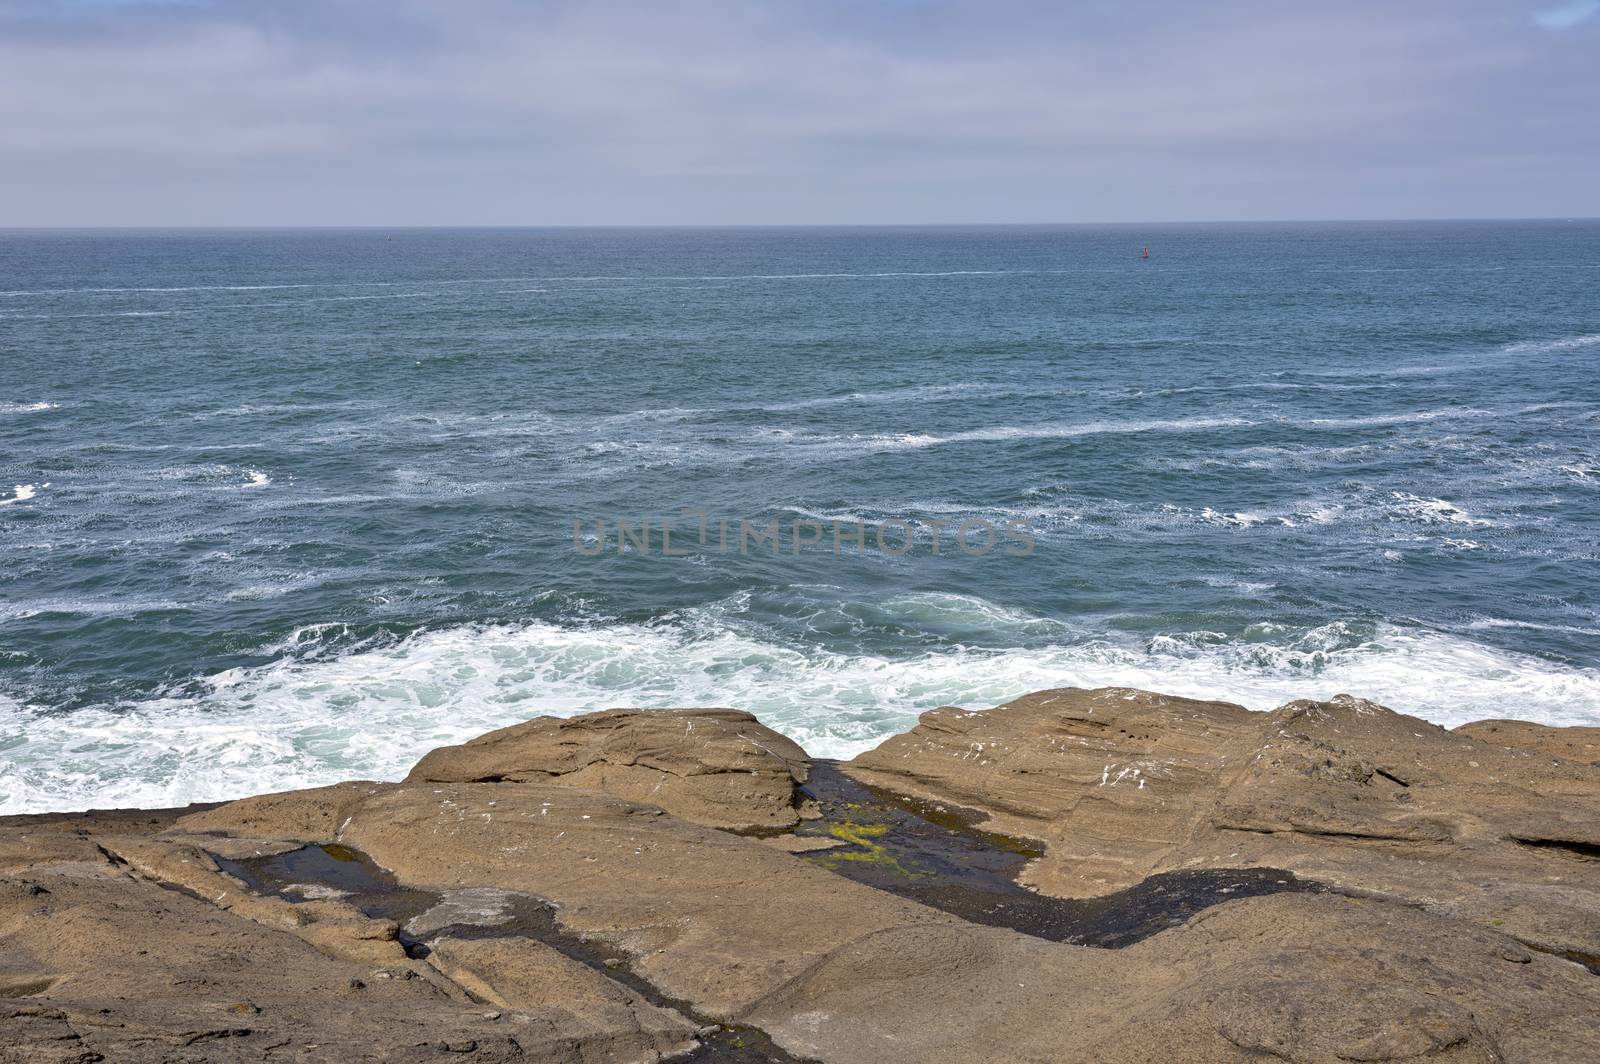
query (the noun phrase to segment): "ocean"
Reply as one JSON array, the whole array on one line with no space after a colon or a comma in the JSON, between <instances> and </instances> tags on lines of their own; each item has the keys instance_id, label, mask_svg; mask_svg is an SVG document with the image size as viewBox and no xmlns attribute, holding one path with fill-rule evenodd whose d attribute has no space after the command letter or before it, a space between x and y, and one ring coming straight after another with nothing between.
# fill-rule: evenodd
<instances>
[{"instance_id":1,"label":"ocean","mask_svg":"<svg viewBox=\"0 0 1600 1064\"><path fill-rule=\"evenodd\" d=\"M943 703L980 707L1052 685L1128 685L1268 707L1347 691L1447 725L1490 716L1600 725L1600 222L896 228L151 231L0 231L0 813L183 803L360 778L398 779L425 750L533 716L619 706L730 706L748 709L819 756L851 756Z\"/></svg>"}]
</instances>

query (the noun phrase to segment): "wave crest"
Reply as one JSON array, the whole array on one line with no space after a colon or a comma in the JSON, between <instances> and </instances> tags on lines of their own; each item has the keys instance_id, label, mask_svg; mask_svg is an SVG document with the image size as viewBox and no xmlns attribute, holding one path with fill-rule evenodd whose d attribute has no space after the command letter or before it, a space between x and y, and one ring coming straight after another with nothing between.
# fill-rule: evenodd
<instances>
[{"instance_id":1,"label":"wave crest","mask_svg":"<svg viewBox=\"0 0 1600 1064\"><path fill-rule=\"evenodd\" d=\"M946 703L983 708L1034 690L1063 686L1125 686L1235 701L1260 711L1297 698L1358 694L1447 725L1485 717L1516 716L1553 723L1596 723L1600 672L1511 653L1444 633L1341 621L1301 632L1263 625L1231 640L1216 633L1189 633L1118 642L1041 629L1055 622L965 596L910 595L876 605L868 620L946 634L993 630L996 643L1016 642L1019 629L1055 641L1015 650L945 644L913 656L895 657L793 645L746 629L726 610L702 608L653 624L470 626L420 633L401 641L331 652L318 648L323 632L308 632L268 665L226 671L205 680L201 691L63 713L0 698L0 813L31 812L99 806L170 805L363 778L397 779L427 750L540 714L568 715L606 707L728 705L749 709L818 756L849 757L912 725L918 713Z\"/></svg>"}]
</instances>

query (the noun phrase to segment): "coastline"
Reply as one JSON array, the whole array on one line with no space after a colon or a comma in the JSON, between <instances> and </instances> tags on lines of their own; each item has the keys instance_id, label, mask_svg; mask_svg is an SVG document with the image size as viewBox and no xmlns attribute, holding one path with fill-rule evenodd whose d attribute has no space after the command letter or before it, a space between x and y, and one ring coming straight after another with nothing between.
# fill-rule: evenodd
<instances>
[{"instance_id":1,"label":"coastline","mask_svg":"<svg viewBox=\"0 0 1600 1064\"><path fill-rule=\"evenodd\" d=\"M1172 638L1073 641L1060 634L1070 625L969 595L899 595L869 609L912 634L895 648L827 648L813 640L782 638L710 608L641 623L566 626L534 622L492 627L459 625L358 648L295 638L269 646L270 660L198 679L176 694L84 706L42 698L24 705L0 695L0 814L82 809L98 795L119 809L229 800L271 789L322 786L349 779L401 780L420 752L538 715L614 705L739 705L818 756L847 760L912 727L928 705L993 705L1026 691L1058 686L1123 686L1231 701L1262 712L1293 699L1351 690L1448 728L1486 717L1517 717L1554 725L1592 725L1600 696L1600 670L1566 665L1435 632L1407 632L1389 625L1352 632L1337 624L1301 640L1240 643ZM822 617L830 626L844 619L837 602ZM772 607L811 609L784 599Z\"/></svg>"},{"instance_id":2,"label":"coastline","mask_svg":"<svg viewBox=\"0 0 1600 1064\"><path fill-rule=\"evenodd\" d=\"M170 805L357 778L399 779L420 751L542 713L620 705L741 705L818 756L850 758L909 726L932 704L989 705L1044 686L1112 684L1234 701L1256 710L1349 690L1447 726L1490 715L1600 725L1592 562L1600 553L1600 465L1593 439L1597 224L1152 226L1147 264L1126 229L663 230L11 233L0 244L14 275L0 310L10 373L0 395L0 621L0 811ZM723 552L720 534L661 551L661 519L697 531L701 511L711 527L823 525L821 543ZM900 522L947 529L941 554L923 532L914 551L834 549L833 529ZM950 536L963 525L1014 521L1038 539L1032 557L964 554ZM608 526L605 553L589 558L573 544L573 521ZM617 524L654 526L649 552L617 552Z\"/></svg>"},{"instance_id":3,"label":"coastline","mask_svg":"<svg viewBox=\"0 0 1600 1064\"><path fill-rule=\"evenodd\" d=\"M426 754L402 783L355 782L196 807L0 817L1 965L0 1060L466 1059L471 1060L1147 1061L1600 1059L1600 730L1485 720L1450 731L1348 696L1266 712L1127 689L1042 691L988 711L932 710L912 729L847 762L822 762L746 714L729 710L623 710L527 722Z\"/></svg>"}]
</instances>

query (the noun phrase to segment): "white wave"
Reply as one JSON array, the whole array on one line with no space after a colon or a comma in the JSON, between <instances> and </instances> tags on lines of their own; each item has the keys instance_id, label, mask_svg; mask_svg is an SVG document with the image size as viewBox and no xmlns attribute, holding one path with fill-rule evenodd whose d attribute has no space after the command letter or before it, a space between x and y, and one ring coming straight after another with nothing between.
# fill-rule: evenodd
<instances>
[{"instance_id":1,"label":"white wave","mask_svg":"<svg viewBox=\"0 0 1600 1064\"><path fill-rule=\"evenodd\" d=\"M39 320L58 320L108 318L125 318L140 319L187 315L207 315L241 310L298 308L318 304L347 302L425 298L437 295L429 292L405 292L407 293L339 296L319 296L302 299L283 299L260 302L218 303L155 310L133 310L56 314L4 314L0 317Z\"/></svg>"},{"instance_id":2,"label":"white wave","mask_svg":"<svg viewBox=\"0 0 1600 1064\"><path fill-rule=\"evenodd\" d=\"M191 308L189 312L196 312L202 310L226 310L244 308L275 308L304 306L319 303L372 301L423 298L434 294L425 292L408 292L396 294L384 294L337 296L320 296L304 299L276 300L265 302L219 304L214 307Z\"/></svg>"},{"instance_id":3,"label":"white wave","mask_svg":"<svg viewBox=\"0 0 1600 1064\"><path fill-rule=\"evenodd\" d=\"M1445 408L1348 418L1316 418L1305 421L1306 426L1321 428L1346 428L1379 427L1460 418L1474 418L1496 416L1496 412L1484 409L1451 407Z\"/></svg>"},{"instance_id":4,"label":"white wave","mask_svg":"<svg viewBox=\"0 0 1600 1064\"><path fill-rule=\"evenodd\" d=\"M1587 334L1579 336L1546 340L1524 341L1508 345L1502 349L1506 354L1523 354L1561 351L1600 345L1600 334Z\"/></svg>"},{"instance_id":5,"label":"white wave","mask_svg":"<svg viewBox=\"0 0 1600 1064\"><path fill-rule=\"evenodd\" d=\"M1454 524L1475 527L1486 527L1494 525L1493 521L1474 517L1447 500L1436 498L1427 498L1403 492L1391 492L1389 496L1397 502L1391 508L1390 519L1410 521L1427 524Z\"/></svg>"},{"instance_id":6,"label":"white wave","mask_svg":"<svg viewBox=\"0 0 1600 1064\"><path fill-rule=\"evenodd\" d=\"M34 290L16 290L0 291L0 296L7 297L38 295L55 295L186 292L207 291L247 291L315 287L320 286L307 284L278 284L274 285L202 285L159 287L107 287L65 288Z\"/></svg>"},{"instance_id":7,"label":"white wave","mask_svg":"<svg viewBox=\"0 0 1600 1064\"><path fill-rule=\"evenodd\" d=\"M217 463L206 463L171 466L145 471L140 479L165 482L177 482L189 490L200 488L207 490L255 489L269 486L272 482L271 476L262 470L252 467L243 467Z\"/></svg>"},{"instance_id":8,"label":"white wave","mask_svg":"<svg viewBox=\"0 0 1600 1064\"><path fill-rule=\"evenodd\" d=\"M859 391L842 395L824 396L758 405L748 408L773 412L782 412L840 405L867 404L885 404L916 400L938 399L977 395L1015 395L1022 394L1013 389L1000 385L981 382L955 382L947 384L911 386L873 391Z\"/></svg>"},{"instance_id":9,"label":"white wave","mask_svg":"<svg viewBox=\"0 0 1600 1064\"><path fill-rule=\"evenodd\" d=\"M192 312L185 310L163 310L161 311L122 311L62 314L36 313L24 314L0 314L0 317L16 319L37 320L63 320L109 318L144 318L170 316Z\"/></svg>"},{"instance_id":10,"label":"white wave","mask_svg":"<svg viewBox=\"0 0 1600 1064\"><path fill-rule=\"evenodd\" d=\"M940 271L829 272L722 275L685 275L635 278L642 281L677 280L705 280L724 281L753 280L864 279L908 279L964 277L997 277L1027 275L1037 271L967 270ZM584 280L625 280L630 278L573 278Z\"/></svg>"},{"instance_id":11,"label":"white wave","mask_svg":"<svg viewBox=\"0 0 1600 1064\"><path fill-rule=\"evenodd\" d=\"M59 408L60 404L51 402L16 403L0 401L0 414L11 414L41 412Z\"/></svg>"},{"instance_id":12,"label":"white wave","mask_svg":"<svg viewBox=\"0 0 1600 1064\"><path fill-rule=\"evenodd\" d=\"M1600 628L1571 625L1548 624L1500 618L1481 618L1470 623L1468 627L1472 629L1486 629L1509 628L1577 634L1591 636L1600 636Z\"/></svg>"},{"instance_id":13,"label":"white wave","mask_svg":"<svg viewBox=\"0 0 1600 1064\"><path fill-rule=\"evenodd\" d=\"M0 697L0 812L184 803L361 778L398 779L424 751L540 714L566 715L612 706L735 706L750 710L819 756L850 756L913 724L917 713L946 703L982 708L1033 690L1059 686L1121 685L1238 702L1259 711L1292 699L1350 692L1448 725L1485 717L1513 716L1556 724L1600 722L1600 673L1491 648L1451 634L1380 626L1364 639L1339 623L1275 642L1226 642L1212 636L1172 636L1135 644L1099 640L1005 651L946 648L902 658L801 649L732 630L706 610L688 623L571 628L542 624L457 628L421 634L397 644L367 647L333 657L292 658L213 675L200 693L60 713ZM912 614L888 604L902 620L947 627L953 613L979 624L976 607L957 598L911 604ZM988 622L1007 628L1018 617L993 615Z\"/></svg>"},{"instance_id":14,"label":"white wave","mask_svg":"<svg viewBox=\"0 0 1600 1064\"><path fill-rule=\"evenodd\" d=\"M829 272L721 275L607 275L421 279L394 281L302 283L294 284L87 287L29 290L0 290L0 298L39 296L166 294L218 292L240 292L319 288L441 287L517 283L624 282L623 287L662 287L660 281L701 281L878 280L1024 276L1042 271L966 270L937 271ZM246 306L269 306L275 304L234 304ZM541 289L528 289L519 291L545 291Z\"/></svg>"},{"instance_id":15,"label":"white wave","mask_svg":"<svg viewBox=\"0 0 1600 1064\"><path fill-rule=\"evenodd\" d=\"M1262 514L1246 512L1222 513L1215 510L1210 507L1205 507L1201 515L1202 519L1209 523L1225 527L1248 528L1261 524L1269 520L1268 516Z\"/></svg>"},{"instance_id":16,"label":"white wave","mask_svg":"<svg viewBox=\"0 0 1600 1064\"><path fill-rule=\"evenodd\" d=\"M1179 433L1246 426L1254 424L1244 418L1207 418L1110 421L1105 420L1074 424L1053 423L1022 426L997 426L942 435L910 433L838 437L801 437L797 441L834 449L854 450L913 449L963 443L1066 439L1106 434Z\"/></svg>"},{"instance_id":17,"label":"white wave","mask_svg":"<svg viewBox=\"0 0 1600 1064\"><path fill-rule=\"evenodd\" d=\"M1313 524L1330 524L1336 522L1346 512L1343 504L1331 502L1312 502L1295 511L1294 518L1298 521L1303 521Z\"/></svg>"},{"instance_id":18,"label":"white wave","mask_svg":"<svg viewBox=\"0 0 1600 1064\"><path fill-rule=\"evenodd\" d=\"M108 617L131 616L150 611L190 609L195 603L184 603L173 600L155 600L120 598L113 601L100 600L42 599L0 605L0 619L21 620L44 614L61 614L91 617Z\"/></svg>"},{"instance_id":19,"label":"white wave","mask_svg":"<svg viewBox=\"0 0 1600 1064\"><path fill-rule=\"evenodd\" d=\"M877 512L868 509L846 510L832 512L812 509L796 505L781 507L783 512L790 513L802 518L824 523L852 524L857 523L871 523L884 518L872 515Z\"/></svg>"},{"instance_id":20,"label":"white wave","mask_svg":"<svg viewBox=\"0 0 1600 1064\"><path fill-rule=\"evenodd\" d=\"M316 586L321 582L321 578L315 574L304 574L298 577L284 578L249 584L232 589L221 596L222 600L228 602L251 601L261 601L279 598L298 590Z\"/></svg>"},{"instance_id":21,"label":"white wave","mask_svg":"<svg viewBox=\"0 0 1600 1064\"><path fill-rule=\"evenodd\" d=\"M954 535L954 529L967 519L995 524L1015 520L1034 532L1083 521L1083 508L1055 505L1017 506L918 501L908 501L896 506L878 505L849 507L836 510L819 510L796 505L782 507L782 511L815 521L851 525L859 522L870 525L893 520L906 520L916 524L930 524L934 521L942 521L946 537Z\"/></svg>"},{"instance_id":22,"label":"white wave","mask_svg":"<svg viewBox=\"0 0 1600 1064\"><path fill-rule=\"evenodd\" d=\"M870 443L886 446L902 446L916 448L939 445L943 443L966 442L980 436L963 434L967 439L959 439L955 437L941 437L920 433L904 433L891 436L876 436L870 438ZM991 434L985 433L982 438L990 439L1017 438L1000 434Z\"/></svg>"},{"instance_id":23,"label":"white wave","mask_svg":"<svg viewBox=\"0 0 1600 1064\"><path fill-rule=\"evenodd\" d=\"M1256 595L1276 589L1278 585L1272 582L1246 581L1230 576L1217 576L1213 575L1200 578L1210 586L1225 589L1238 591L1251 595Z\"/></svg>"},{"instance_id":24,"label":"white wave","mask_svg":"<svg viewBox=\"0 0 1600 1064\"><path fill-rule=\"evenodd\" d=\"M0 507L26 501L35 497L40 489L50 487L49 483L42 484L19 484L14 486L14 494L8 498L0 498Z\"/></svg>"},{"instance_id":25,"label":"white wave","mask_svg":"<svg viewBox=\"0 0 1600 1064\"><path fill-rule=\"evenodd\" d=\"M190 415L192 420L205 421L218 418L276 416L329 412L359 412L378 408L383 404L370 400L349 400L332 402L280 404L260 404L250 403L223 408L196 412ZM255 447L261 444L244 444L239 446Z\"/></svg>"}]
</instances>

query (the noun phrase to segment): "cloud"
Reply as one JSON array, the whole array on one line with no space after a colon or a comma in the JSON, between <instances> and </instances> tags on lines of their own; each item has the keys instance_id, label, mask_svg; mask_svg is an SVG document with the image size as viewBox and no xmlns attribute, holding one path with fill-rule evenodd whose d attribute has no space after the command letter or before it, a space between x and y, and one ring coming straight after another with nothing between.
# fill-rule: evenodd
<instances>
[{"instance_id":1,"label":"cloud","mask_svg":"<svg viewBox=\"0 0 1600 1064\"><path fill-rule=\"evenodd\" d=\"M1373 0L1314 6L1251 0L1058 3L1030 0L859 3L854 0L538 0L285 0L269 5L218 0L206 5L99 3L61 19L59 3L0 6L0 223L435 223L1086 220L1132 218L1593 212L1598 143L1584 111L1600 78L1531 26L1509 33L1495 0L1420 0L1401 9Z\"/></svg>"},{"instance_id":2,"label":"cloud","mask_svg":"<svg viewBox=\"0 0 1600 1064\"><path fill-rule=\"evenodd\" d=\"M1600 0L1577 0L1561 7L1540 11L1534 15L1534 21L1544 29L1555 31L1570 29L1587 21L1600 12Z\"/></svg>"}]
</instances>

